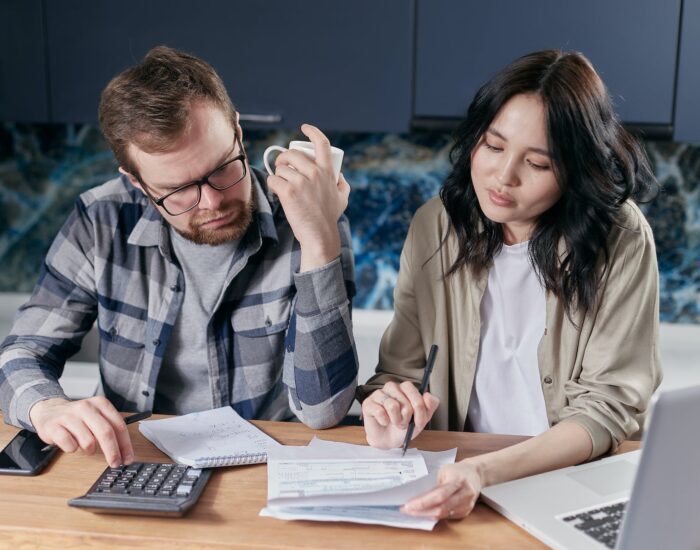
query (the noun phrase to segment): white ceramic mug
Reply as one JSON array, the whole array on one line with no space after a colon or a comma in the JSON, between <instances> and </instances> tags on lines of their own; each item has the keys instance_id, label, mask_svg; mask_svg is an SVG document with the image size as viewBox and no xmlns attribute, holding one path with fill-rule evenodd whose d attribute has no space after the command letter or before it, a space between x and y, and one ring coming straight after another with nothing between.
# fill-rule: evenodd
<instances>
[{"instance_id":1,"label":"white ceramic mug","mask_svg":"<svg viewBox=\"0 0 700 550\"><path fill-rule=\"evenodd\" d=\"M278 151L283 152L289 149L301 151L311 157L312 159L315 158L315 152L313 143L308 141L290 141L288 149L277 145L272 145L265 150L263 156L263 162L268 173L272 175L274 173L269 163L268 158L269 154L274 151ZM337 183L339 176L344 154L344 150L331 146L331 159L335 180Z\"/></svg>"}]
</instances>

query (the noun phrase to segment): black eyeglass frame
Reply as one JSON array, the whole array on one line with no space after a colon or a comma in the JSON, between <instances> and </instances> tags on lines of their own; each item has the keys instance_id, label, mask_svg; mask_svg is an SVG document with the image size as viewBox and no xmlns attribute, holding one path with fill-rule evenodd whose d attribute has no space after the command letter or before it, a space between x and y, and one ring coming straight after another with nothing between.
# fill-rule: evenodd
<instances>
[{"instance_id":1,"label":"black eyeglass frame","mask_svg":"<svg viewBox=\"0 0 700 550\"><path fill-rule=\"evenodd\" d=\"M179 187L159 198L155 198L152 194L149 187L141 178L139 174L134 174L137 180L142 186L150 199L154 204L162 208L171 216L179 216L195 208L201 200L202 192L202 186L206 184L218 191L223 191L233 187L245 179L248 173L246 162L247 155L244 150L237 132L233 142L238 145L240 153L233 158L216 167L200 179L189 182ZM190 207L174 215L164 204L165 200L177 193L185 189L195 185L199 188L196 202ZM240 178L236 181L223 187L211 183L209 179L212 175L230 164L239 160L243 163L243 172Z\"/></svg>"}]
</instances>

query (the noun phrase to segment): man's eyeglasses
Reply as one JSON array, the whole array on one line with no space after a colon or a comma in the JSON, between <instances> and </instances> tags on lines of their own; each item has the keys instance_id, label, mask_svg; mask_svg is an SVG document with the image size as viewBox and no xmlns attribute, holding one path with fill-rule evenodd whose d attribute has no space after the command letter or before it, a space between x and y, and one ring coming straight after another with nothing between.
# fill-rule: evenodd
<instances>
[{"instance_id":1,"label":"man's eyeglasses","mask_svg":"<svg viewBox=\"0 0 700 550\"><path fill-rule=\"evenodd\" d=\"M245 158L247 157L236 134L235 141L240 151L238 155L222 164L200 179L186 184L157 199L152 196L147 185L137 176L138 180L147 192L154 204L161 207L170 215L177 216L195 208L201 200L202 187L205 183L216 190L221 191L231 188L243 180L247 173Z\"/></svg>"}]
</instances>

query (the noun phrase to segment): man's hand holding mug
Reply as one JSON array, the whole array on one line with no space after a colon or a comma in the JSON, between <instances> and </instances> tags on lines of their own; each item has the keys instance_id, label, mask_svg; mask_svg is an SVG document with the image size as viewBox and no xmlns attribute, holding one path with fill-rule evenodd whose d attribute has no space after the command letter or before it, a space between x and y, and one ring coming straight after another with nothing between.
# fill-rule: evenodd
<instances>
[{"instance_id":1,"label":"man's hand holding mug","mask_svg":"<svg viewBox=\"0 0 700 550\"><path fill-rule=\"evenodd\" d=\"M315 126L304 124L300 129L311 141L292 141L287 149L277 146L268 147L263 154L264 163L270 175L267 181L269 188L278 196L294 234L301 246L301 272L320 267L330 262L340 255L340 238L337 225L339 218L347 207L350 188L340 171L343 155L343 150L331 146L327 137ZM275 160L274 175L267 160L269 153L276 150L282 151Z\"/></svg>"}]
</instances>

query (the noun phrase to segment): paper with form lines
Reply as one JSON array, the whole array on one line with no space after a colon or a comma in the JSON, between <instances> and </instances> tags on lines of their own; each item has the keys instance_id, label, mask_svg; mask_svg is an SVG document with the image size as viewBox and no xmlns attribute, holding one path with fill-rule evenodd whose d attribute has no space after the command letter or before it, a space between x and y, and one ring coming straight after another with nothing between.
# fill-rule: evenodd
<instances>
[{"instance_id":1,"label":"paper with form lines","mask_svg":"<svg viewBox=\"0 0 700 550\"><path fill-rule=\"evenodd\" d=\"M261 511L261 515L283 519L302 519L322 521L345 521L429 530L437 523L433 519L412 517L400 512L400 506L412 498L435 487L437 470L443 465L453 463L456 457L456 449L442 452L429 452L410 449L404 457L399 449L384 451L364 446L313 439L307 447L281 447L270 451L268 462L268 506Z\"/></svg>"}]
</instances>

